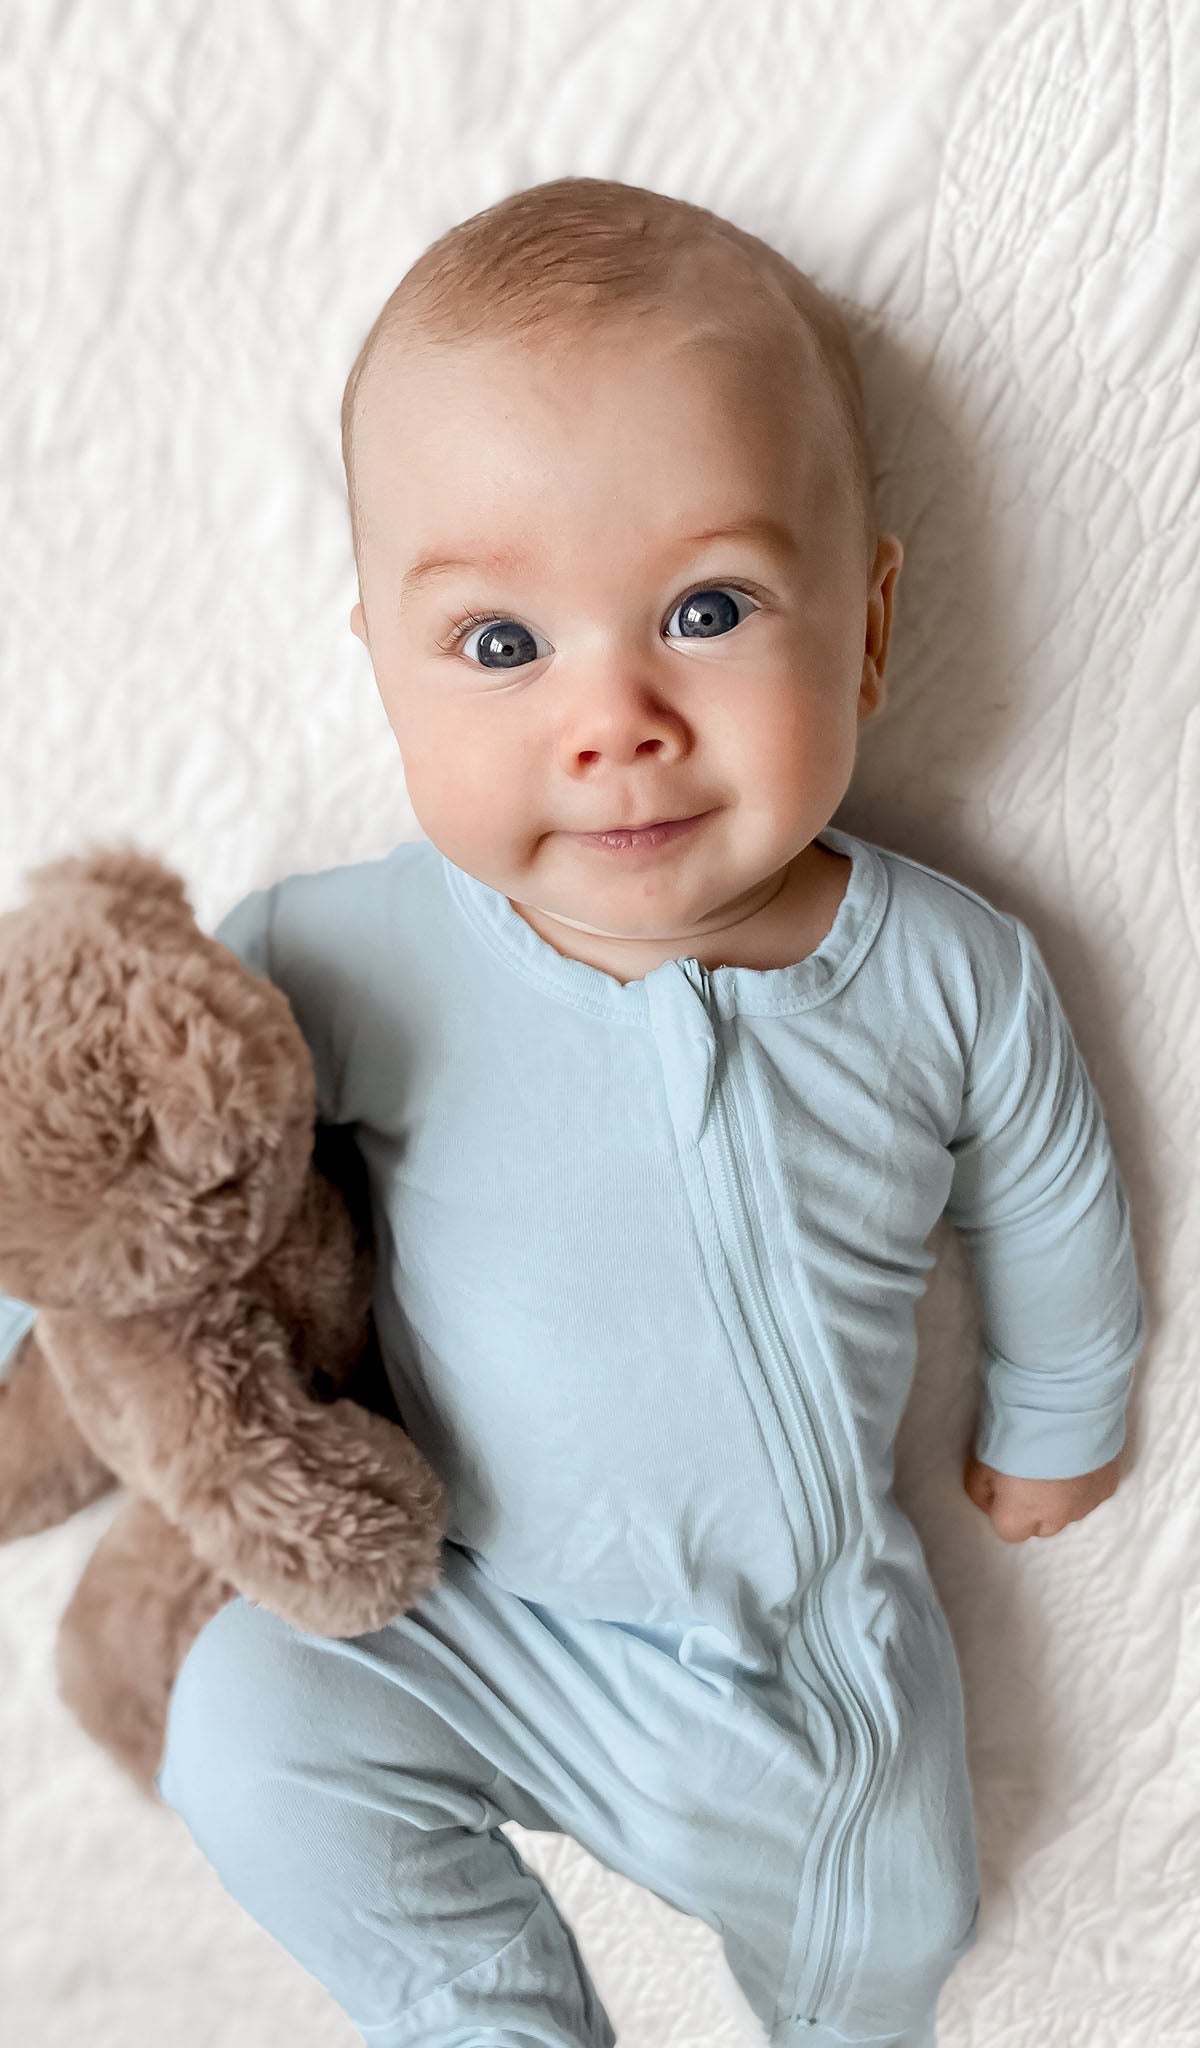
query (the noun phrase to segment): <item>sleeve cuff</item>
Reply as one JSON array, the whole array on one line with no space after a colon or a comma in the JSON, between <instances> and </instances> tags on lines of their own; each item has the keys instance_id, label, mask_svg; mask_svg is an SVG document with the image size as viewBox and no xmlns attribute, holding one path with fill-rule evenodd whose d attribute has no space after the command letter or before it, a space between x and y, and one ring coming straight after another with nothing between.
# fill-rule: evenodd
<instances>
[{"instance_id":1,"label":"sleeve cuff","mask_svg":"<svg viewBox=\"0 0 1200 2048\"><path fill-rule=\"evenodd\" d=\"M976 1459L1009 1476L1033 1479L1065 1479L1085 1475L1110 1463L1124 1447L1126 1431L1126 1396L1120 1395L1099 1406L1083 1412L1051 1412L1005 1399L1001 1402L985 1378L974 1448Z\"/></svg>"},{"instance_id":2,"label":"sleeve cuff","mask_svg":"<svg viewBox=\"0 0 1200 2048\"><path fill-rule=\"evenodd\" d=\"M37 1310L13 1298L0 1296L0 1382L4 1379L26 1334L35 1321Z\"/></svg>"}]
</instances>

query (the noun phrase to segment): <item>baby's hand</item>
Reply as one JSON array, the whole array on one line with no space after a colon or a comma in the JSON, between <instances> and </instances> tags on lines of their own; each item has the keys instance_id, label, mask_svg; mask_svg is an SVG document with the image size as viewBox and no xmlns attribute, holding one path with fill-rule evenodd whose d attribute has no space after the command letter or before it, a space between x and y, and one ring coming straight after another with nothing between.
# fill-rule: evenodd
<instances>
[{"instance_id":1,"label":"baby's hand","mask_svg":"<svg viewBox=\"0 0 1200 2048\"><path fill-rule=\"evenodd\" d=\"M968 1451L964 1469L964 1489L974 1504L989 1516L999 1536L1008 1543L1019 1543L1031 1536L1048 1537L1060 1532L1068 1523L1082 1519L1117 1490L1121 1453L1106 1465L1088 1474L1062 1479L1027 1479L1004 1474L979 1461Z\"/></svg>"}]
</instances>

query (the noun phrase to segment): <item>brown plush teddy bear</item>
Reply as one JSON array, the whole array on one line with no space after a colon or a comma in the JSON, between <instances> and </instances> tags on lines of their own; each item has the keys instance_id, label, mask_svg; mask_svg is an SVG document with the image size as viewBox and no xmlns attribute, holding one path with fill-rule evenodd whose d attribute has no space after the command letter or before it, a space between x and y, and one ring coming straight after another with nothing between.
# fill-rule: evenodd
<instances>
[{"instance_id":1,"label":"brown plush teddy bear","mask_svg":"<svg viewBox=\"0 0 1200 2048\"><path fill-rule=\"evenodd\" d=\"M54 861L29 873L30 901L0 916L0 1289L38 1311L0 1390L0 1540L52 1526L120 1481L130 1492L91 1557L59 1625L58 1689L88 1731L150 1792L160 1762L169 1693L186 1649L203 1623L237 1591L305 1631L342 1638L377 1628L438 1583L446 1510L443 1484L391 1413L370 1317L372 1259L362 1163L344 1135L316 1128L312 1058L284 994L197 927L182 882L150 856L123 848Z\"/></svg>"}]
</instances>

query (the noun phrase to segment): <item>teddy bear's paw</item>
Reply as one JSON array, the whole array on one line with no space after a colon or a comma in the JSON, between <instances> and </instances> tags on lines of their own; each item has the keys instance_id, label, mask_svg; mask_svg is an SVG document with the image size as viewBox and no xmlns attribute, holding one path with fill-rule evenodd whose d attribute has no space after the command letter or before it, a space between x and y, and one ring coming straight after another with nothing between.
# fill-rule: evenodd
<instances>
[{"instance_id":1,"label":"teddy bear's paw","mask_svg":"<svg viewBox=\"0 0 1200 2048\"><path fill-rule=\"evenodd\" d=\"M291 1410L291 1432L261 1437L247 1445L236 1484L187 1517L188 1532L197 1551L244 1595L304 1632L343 1638L369 1632L412 1605L439 1580L448 1502L443 1482L403 1428L343 1398L325 1406L303 1400Z\"/></svg>"},{"instance_id":2,"label":"teddy bear's paw","mask_svg":"<svg viewBox=\"0 0 1200 2048\"><path fill-rule=\"evenodd\" d=\"M263 1605L303 1633L342 1640L374 1632L404 1612L441 1581L440 1543L427 1534L418 1544L410 1540L383 1559L335 1574L316 1575L268 1584L243 1579L239 1589L256 1604Z\"/></svg>"},{"instance_id":3,"label":"teddy bear's paw","mask_svg":"<svg viewBox=\"0 0 1200 2048\"><path fill-rule=\"evenodd\" d=\"M414 1605L441 1578L441 1547L449 1513L445 1485L404 1429L348 1401L340 1400L321 1411L322 1425L307 1442L309 1454L290 1501L274 1500L272 1540L263 1541L261 1519L235 1560L226 1555L225 1564L240 1590L304 1632L342 1639L371 1632Z\"/></svg>"}]
</instances>

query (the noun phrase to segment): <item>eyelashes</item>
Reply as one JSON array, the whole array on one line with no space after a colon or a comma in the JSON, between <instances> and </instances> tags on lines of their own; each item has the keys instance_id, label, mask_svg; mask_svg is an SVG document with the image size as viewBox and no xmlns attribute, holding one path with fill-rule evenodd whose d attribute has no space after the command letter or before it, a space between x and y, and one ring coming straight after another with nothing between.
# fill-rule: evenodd
<instances>
[{"instance_id":1,"label":"eyelashes","mask_svg":"<svg viewBox=\"0 0 1200 2048\"><path fill-rule=\"evenodd\" d=\"M473 627L498 621L504 615L497 613L486 615L480 615L467 612L456 617L452 622L445 636L436 639L435 644L445 651L450 652L467 634Z\"/></svg>"}]
</instances>

